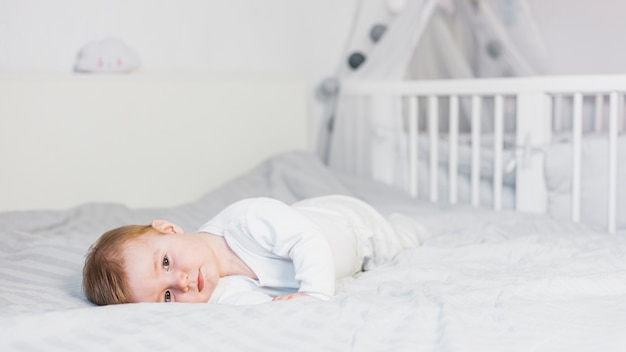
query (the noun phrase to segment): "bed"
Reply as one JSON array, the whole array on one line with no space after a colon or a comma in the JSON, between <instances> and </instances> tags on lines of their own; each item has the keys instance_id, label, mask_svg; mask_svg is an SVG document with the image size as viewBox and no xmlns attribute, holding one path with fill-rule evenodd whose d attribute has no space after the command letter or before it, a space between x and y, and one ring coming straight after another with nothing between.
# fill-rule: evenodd
<instances>
[{"instance_id":1,"label":"bed","mask_svg":"<svg viewBox=\"0 0 626 352\"><path fill-rule=\"evenodd\" d=\"M268 139L287 138L272 151L240 142L235 145L245 149L243 165L222 173L224 178L191 185L186 182L187 171L178 174L185 188L199 188L186 199L172 198L145 199L125 194L142 185L148 194L151 188L131 176L115 182L126 193L111 195L109 189L98 187L99 192L90 195L80 182L73 188L54 183L49 197L36 197L18 204L19 197L2 197L4 211L0 213L0 257L6 265L0 266L0 351L110 350L131 351L166 349L245 351L251 350L354 351L552 351L625 350L626 341L626 238L541 214L504 209L498 211L464 204L432 203L386 183L330 168L305 146L304 89L301 81L268 79L248 81L228 78L80 77L26 78L13 78L1 82L2 93L13 92L12 84L31 86L12 100L11 114L38 100L37 86L72 81L69 96L101 84L115 86L106 95L112 98L125 85L161 83L177 85L180 96L228 82L232 88L219 97L204 93L201 100L183 100L189 112L207 110L206 102L237 101L243 96L258 97L254 115L222 106L219 120L201 119L197 129L209 130L228 116L239 129L224 129L220 139L241 138L241 129L262 116L265 124L249 126ZM363 199L383 213L401 212L418 220L431 236L419 247L402 252L387 266L338 282L337 296L325 303L312 298L247 306L149 303L96 307L86 301L81 291L81 268L87 248L104 230L127 223L144 223L156 218L165 218L194 230L224 206L244 197L269 196L289 202L324 194L345 194ZM14 188L30 190L29 168L14 164L3 144L2 164L16 168L9 185L3 178L2 193ZM216 169L216 160L224 151L207 149L190 160L179 155L181 170ZM181 101L165 99L158 88L143 97L152 103L149 112L166 111L160 118L168 122L167 113L179 112ZM67 130L47 140L54 155L53 143L73 136L76 130ZM87 162L80 154L68 154L63 150L65 165ZM72 100L40 112L67 111ZM124 156L112 148L110 156L106 148L100 158ZM18 115L3 115L3 122L23 119ZM145 122L121 124L141 130ZM44 172L36 180L56 180ZM14 149L20 140L6 135ZM94 185L105 181L92 172ZM135 106L134 114L145 113L141 104ZM290 129L276 127L281 123L294 123ZM67 119L90 118L82 113ZM132 150L133 143L123 145Z\"/></svg>"}]
</instances>

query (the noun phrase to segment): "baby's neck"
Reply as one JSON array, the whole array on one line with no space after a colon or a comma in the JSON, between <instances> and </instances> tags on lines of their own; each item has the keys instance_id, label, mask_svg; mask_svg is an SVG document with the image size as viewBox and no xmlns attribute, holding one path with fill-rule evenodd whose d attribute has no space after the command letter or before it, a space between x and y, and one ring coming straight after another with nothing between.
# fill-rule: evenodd
<instances>
[{"instance_id":1,"label":"baby's neck","mask_svg":"<svg viewBox=\"0 0 626 352\"><path fill-rule=\"evenodd\" d=\"M199 233L198 235L202 236L208 243L213 251L220 265L220 276L242 275L256 280L258 278L252 270L232 249L228 244L223 236L221 236L209 233Z\"/></svg>"}]
</instances>

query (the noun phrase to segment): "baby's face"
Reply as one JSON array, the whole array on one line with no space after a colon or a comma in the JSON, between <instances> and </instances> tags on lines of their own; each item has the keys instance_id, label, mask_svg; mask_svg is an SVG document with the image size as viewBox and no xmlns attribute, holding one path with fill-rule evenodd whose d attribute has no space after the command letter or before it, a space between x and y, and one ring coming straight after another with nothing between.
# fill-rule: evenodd
<instances>
[{"instance_id":1,"label":"baby's face","mask_svg":"<svg viewBox=\"0 0 626 352\"><path fill-rule=\"evenodd\" d=\"M124 251L124 258L132 297L135 302L208 302L217 284L219 277L218 267L212 249L198 235L184 234L161 234L153 231L128 242Z\"/></svg>"}]
</instances>

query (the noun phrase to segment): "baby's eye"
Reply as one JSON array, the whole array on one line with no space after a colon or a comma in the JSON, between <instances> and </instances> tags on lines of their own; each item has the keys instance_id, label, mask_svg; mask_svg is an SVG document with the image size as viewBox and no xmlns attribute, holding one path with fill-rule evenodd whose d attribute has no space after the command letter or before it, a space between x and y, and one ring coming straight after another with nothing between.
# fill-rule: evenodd
<instances>
[{"instance_id":1,"label":"baby's eye","mask_svg":"<svg viewBox=\"0 0 626 352\"><path fill-rule=\"evenodd\" d=\"M171 302L171 294L169 290L165 292L164 297L164 301L167 302Z\"/></svg>"},{"instance_id":2,"label":"baby's eye","mask_svg":"<svg viewBox=\"0 0 626 352\"><path fill-rule=\"evenodd\" d=\"M169 270L169 260L167 256L164 256L162 260L162 265L165 270Z\"/></svg>"}]
</instances>

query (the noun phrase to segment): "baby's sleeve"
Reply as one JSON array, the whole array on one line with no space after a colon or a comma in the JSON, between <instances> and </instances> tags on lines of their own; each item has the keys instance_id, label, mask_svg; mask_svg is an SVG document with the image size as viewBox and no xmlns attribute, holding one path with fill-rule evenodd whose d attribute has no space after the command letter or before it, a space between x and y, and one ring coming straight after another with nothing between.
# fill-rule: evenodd
<instances>
[{"instance_id":1,"label":"baby's sleeve","mask_svg":"<svg viewBox=\"0 0 626 352\"><path fill-rule=\"evenodd\" d=\"M226 276L219 279L218 284L208 303L234 305L250 305L270 302L272 301L272 297L262 292L256 284L251 280L244 276L234 275L236 276Z\"/></svg>"},{"instance_id":2,"label":"baby's sleeve","mask_svg":"<svg viewBox=\"0 0 626 352\"><path fill-rule=\"evenodd\" d=\"M248 212L247 221L250 228L255 230L250 232L260 244L278 256L291 259L295 270L295 277L300 285L298 292L305 293L317 298L326 300L334 295L335 287L335 271L331 249L320 227L287 204L267 198L255 204L253 209Z\"/></svg>"}]
</instances>

